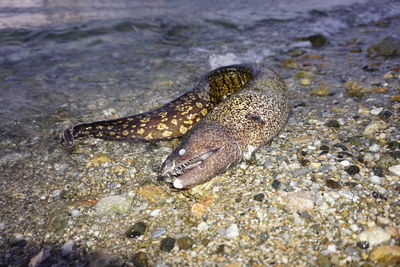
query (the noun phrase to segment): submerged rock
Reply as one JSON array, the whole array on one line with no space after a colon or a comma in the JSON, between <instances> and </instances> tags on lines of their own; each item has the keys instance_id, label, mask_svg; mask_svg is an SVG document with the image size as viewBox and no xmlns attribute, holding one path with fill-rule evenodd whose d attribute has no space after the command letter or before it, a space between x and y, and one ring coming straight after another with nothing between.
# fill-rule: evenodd
<instances>
[{"instance_id":1,"label":"submerged rock","mask_svg":"<svg viewBox=\"0 0 400 267\"><path fill-rule=\"evenodd\" d=\"M400 56L400 40L390 36L388 36L383 39L377 43L373 44L368 47L367 53L369 57L375 57L379 56L390 57L395 57Z\"/></svg>"},{"instance_id":2,"label":"submerged rock","mask_svg":"<svg viewBox=\"0 0 400 267\"><path fill-rule=\"evenodd\" d=\"M95 207L97 215L109 215L117 213L124 213L128 212L131 206L132 197L128 194L123 194L125 195L118 195L106 197L99 200Z\"/></svg>"}]
</instances>

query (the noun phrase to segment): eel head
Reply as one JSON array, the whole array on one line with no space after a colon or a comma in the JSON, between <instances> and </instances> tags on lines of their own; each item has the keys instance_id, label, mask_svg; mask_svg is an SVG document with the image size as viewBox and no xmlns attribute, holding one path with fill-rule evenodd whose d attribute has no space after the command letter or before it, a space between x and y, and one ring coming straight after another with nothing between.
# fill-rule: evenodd
<instances>
[{"instance_id":1,"label":"eel head","mask_svg":"<svg viewBox=\"0 0 400 267\"><path fill-rule=\"evenodd\" d=\"M213 123L208 123L204 124L200 123L189 132L182 142L163 163L161 172L162 180L172 184L175 189L183 189L206 181L223 172L241 160L239 145L224 128L218 126Z\"/></svg>"}]
</instances>

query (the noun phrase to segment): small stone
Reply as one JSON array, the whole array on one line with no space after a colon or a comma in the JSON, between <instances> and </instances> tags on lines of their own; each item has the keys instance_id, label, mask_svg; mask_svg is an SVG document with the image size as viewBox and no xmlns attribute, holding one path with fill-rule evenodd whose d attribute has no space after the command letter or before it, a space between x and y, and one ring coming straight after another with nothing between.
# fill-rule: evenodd
<instances>
[{"instance_id":1,"label":"small stone","mask_svg":"<svg viewBox=\"0 0 400 267\"><path fill-rule=\"evenodd\" d=\"M378 152L380 150L380 146L378 144L374 144L369 147L369 151L374 152Z\"/></svg>"},{"instance_id":2,"label":"small stone","mask_svg":"<svg viewBox=\"0 0 400 267\"><path fill-rule=\"evenodd\" d=\"M305 192L292 192L288 194L286 199L284 200L286 201L288 206L293 209L299 212L309 211L313 209L314 207L314 201L310 194L309 194Z\"/></svg>"},{"instance_id":3,"label":"small stone","mask_svg":"<svg viewBox=\"0 0 400 267\"><path fill-rule=\"evenodd\" d=\"M61 255L65 257L66 256L71 255L73 251L73 247L75 242L72 240L67 240L69 241L65 242L61 248Z\"/></svg>"},{"instance_id":4,"label":"small stone","mask_svg":"<svg viewBox=\"0 0 400 267\"><path fill-rule=\"evenodd\" d=\"M303 212L298 212L298 215L303 218L307 219L311 218L311 214L310 216L309 212L305 211Z\"/></svg>"},{"instance_id":5,"label":"small stone","mask_svg":"<svg viewBox=\"0 0 400 267\"><path fill-rule=\"evenodd\" d=\"M167 252L170 252L173 248L175 244L176 240L175 239L170 237L165 237L167 238L162 239L160 245L160 250Z\"/></svg>"},{"instance_id":6,"label":"small stone","mask_svg":"<svg viewBox=\"0 0 400 267\"><path fill-rule=\"evenodd\" d=\"M177 242L179 249L183 250L192 249L194 242L192 238L188 236L184 236L186 237L179 238L177 241Z\"/></svg>"},{"instance_id":7,"label":"small stone","mask_svg":"<svg viewBox=\"0 0 400 267\"><path fill-rule=\"evenodd\" d=\"M366 136L372 136L376 134L378 132L387 128L387 124L385 122L381 121L373 121L369 124L368 124L364 130L363 134Z\"/></svg>"},{"instance_id":8,"label":"small stone","mask_svg":"<svg viewBox=\"0 0 400 267\"><path fill-rule=\"evenodd\" d=\"M377 176L374 175L369 178L370 182L375 184L379 184L381 183L380 178L381 177Z\"/></svg>"},{"instance_id":9,"label":"small stone","mask_svg":"<svg viewBox=\"0 0 400 267\"><path fill-rule=\"evenodd\" d=\"M387 199L382 193L375 191L373 193L372 191L372 196L376 199L382 199L386 200Z\"/></svg>"},{"instance_id":10,"label":"small stone","mask_svg":"<svg viewBox=\"0 0 400 267\"><path fill-rule=\"evenodd\" d=\"M386 121L393 115L392 112L391 112L387 110L379 114L379 118L385 121Z\"/></svg>"},{"instance_id":11,"label":"small stone","mask_svg":"<svg viewBox=\"0 0 400 267\"><path fill-rule=\"evenodd\" d=\"M137 222L131 227L127 230L125 234L127 238L135 238L140 236L143 235L147 227L147 226L145 223L141 222Z\"/></svg>"},{"instance_id":12,"label":"small stone","mask_svg":"<svg viewBox=\"0 0 400 267\"><path fill-rule=\"evenodd\" d=\"M127 194L123 194L125 195L116 195L103 198L99 200L95 206L96 211L98 215L109 215L117 213L126 213L130 210L131 206L132 197Z\"/></svg>"},{"instance_id":13,"label":"small stone","mask_svg":"<svg viewBox=\"0 0 400 267\"><path fill-rule=\"evenodd\" d=\"M380 227L371 227L361 232L358 236L358 240L367 242L372 246L373 246L389 241L391 237L390 234Z\"/></svg>"},{"instance_id":14,"label":"small stone","mask_svg":"<svg viewBox=\"0 0 400 267\"><path fill-rule=\"evenodd\" d=\"M143 252L137 252L137 253L133 255L132 260L134 266L137 267L148 267L150 266L148 260L147 254Z\"/></svg>"},{"instance_id":15,"label":"small stone","mask_svg":"<svg viewBox=\"0 0 400 267\"><path fill-rule=\"evenodd\" d=\"M384 173L383 168L378 166L376 166L372 167L372 168L374 175L381 177L383 177Z\"/></svg>"},{"instance_id":16,"label":"small stone","mask_svg":"<svg viewBox=\"0 0 400 267\"><path fill-rule=\"evenodd\" d=\"M233 239L239 236L239 229L237 225L238 224L232 224L226 229L226 233L225 234L228 239Z\"/></svg>"},{"instance_id":17,"label":"small stone","mask_svg":"<svg viewBox=\"0 0 400 267\"><path fill-rule=\"evenodd\" d=\"M208 228L209 228L207 223L203 221L204 222L199 223L197 227L197 229L199 232L203 232L208 230Z\"/></svg>"},{"instance_id":18,"label":"small stone","mask_svg":"<svg viewBox=\"0 0 400 267\"><path fill-rule=\"evenodd\" d=\"M151 238L155 239L156 238L157 238L166 233L166 232L165 228L158 228L154 230L151 234Z\"/></svg>"},{"instance_id":19,"label":"small stone","mask_svg":"<svg viewBox=\"0 0 400 267\"><path fill-rule=\"evenodd\" d=\"M328 41L326 37L324 35L320 34L314 34L309 36L300 38L300 40L304 41L308 41L311 42L313 48L318 48L322 47L328 43Z\"/></svg>"},{"instance_id":20,"label":"small stone","mask_svg":"<svg viewBox=\"0 0 400 267\"><path fill-rule=\"evenodd\" d=\"M201 218L206 211L206 206L201 203L194 203L191 208L191 212L193 216L197 218Z\"/></svg>"},{"instance_id":21,"label":"small stone","mask_svg":"<svg viewBox=\"0 0 400 267\"><path fill-rule=\"evenodd\" d=\"M324 125L328 127L339 128L340 126L339 122L336 120L330 120Z\"/></svg>"},{"instance_id":22,"label":"small stone","mask_svg":"<svg viewBox=\"0 0 400 267\"><path fill-rule=\"evenodd\" d=\"M259 239L261 243L263 243L269 239L270 237L269 233L267 232L263 232L259 235Z\"/></svg>"},{"instance_id":23,"label":"small stone","mask_svg":"<svg viewBox=\"0 0 400 267\"><path fill-rule=\"evenodd\" d=\"M302 78L301 80L300 78L299 84L302 86L310 86L312 82L312 80L308 78Z\"/></svg>"},{"instance_id":24,"label":"small stone","mask_svg":"<svg viewBox=\"0 0 400 267\"><path fill-rule=\"evenodd\" d=\"M354 257L358 257L359 255L358 251L353 247L346 247L345 249L345 253L350 256Z\"/></svg>"},{"instance_id":25,"label":"small stone","mask_svg":"<svg viewBox=\"0 0 400 267\"><path fill-rule=\"evenodd\" d=\"M76 209L72 209L70 213L71 215L71 217L75 218L79 216L80 215L80 211Z\"/></svg>"},{"instance_id":26,"label":"small stone","mask_svg":"<svg viewBox=\"0 0 400 267\"><path fill-rule=\"evenodd\" d=\"M368 249L369 247L369 243L365 241L360 241L358 242L357 243L357 247L361 248L362 249Z\"/></svg>"},{"instance_id":27,"label":"small stone","mask_svg":"<svg viewBox=\"0 0 400 267\"><path fill-rule=\"evenodd\" d=\"M370 110L370 114L374 115L378 115L383 111L383 107L378 107L380 108L374 108Z\"/></svg>"},{"instance_id":28,"label":"small stone","mask_svg":"<svg viewBox=\"0 0 400 267\"><path fill-rule=\"evenodd\" d=\"M272 187L277 190L279 190L281 186L281 182L278 180L274 180L272 184Z\"/></svg>"},{"instance_id":29,"label":"small stone","mask_svg":"<svg viewBox=\"0 0 400 267\"><path fill-rule=\"evenodd\" d=\"M364 96L364 88L356 81L349 81L345 83L344 82L344 86L347 92L350 97L360 97ZM360 111L359 109L359 114L361 114Z\"/></svg>"},{"instance_id":30,"label":"small stone","mask_svg":"<svg viewBox=\"0 0 400 267\"><path fill-rule=\"evenodd\" d=\"M367 50L367 53L369 57L375 57L379 56L388 57L393 57L400 56L400 40L395 38L391 36L388 36L376 43L369 46Z\"/></svg>"},{"instance_id":31,"label":"small stone","mask_svg":"<svg viewBox=\"0 0 400 267\"><path fill-rule=\"evenodd\" d=\"M92 158L90 160L87 164L87 168L100 166L100 165L104 163L112 161L111 160L111 158L107 155L103 153L99 153Z\"/></svg>"},{"instance_id":32,"label":"small stone","mask_svg":"<svg viewBox=\"0 0 400 267\"><path fill-rule=\"evenodd\" d=\"M51 197L54 198L59 197L61 193L61 190L55 190L51 193Z\"/></svg>"},{"instance_id":33,"label":"small stone","mask_svg":"<svg viewBox=\"0 0 400 267\"><path fill-rule=\"evenodd\" d=\"M334 189L340 189L341 187L340 183L337 182L331 179L327 179L329 180L325 180L327 181L325 182L328 187Z\"/></svg>"},{"instance_id":34,"label":"small stone","mask_svg":"<svg viewBox=\"0 0 400 267\"><path fill-rule=\"evenodd\" d=\"M263 193L259 193L253 196L253 198L254 200L259 201L263 201L263 200L265 196Z\"/></svg>"},{"instance_id":35,"label":"small stone","mask_svg":"<svg viewBox=\"0 0 400 267\"><path fill-rule=\"evenodd\" d=\"M396 264L400 262L400 246L388 245L381 245L383 246L379 246L375 247L371 252L370 251L369 258L371 261L375 261L385 265Z\"/></svg>"},{"instance_id":36,"label":"small stone","mask_svg":"<svg viewBox=\"0 0 400 267\"><path fill-rule=\"evenodd\" d=\"M327 96L329 93L330 86L328 84L324 83L320 83L316 88L312 90L310 94L313 96Z\"/></svg>"},{"instance_id":37,"label":"small stone","mask_svg":"<svg viewBox=\"0 0 400 267\"><path fill-rule=\"evenodd\" d=\"M389 154L383 154L380 158L377 163L377 165L383 168L388 168L394 164L396 163L396 159Z\"/></svg>"},{"instance_id":38,"label":"small stone","mask_svg":"<svg viewBox=\"0 0 400 267\"><path fill-rule=\"evenodd\" d=\"M344 167L346 167L350 166L350 162L348 160L344 160L339 163Z\"/></svg>"},{"instance_id":39,"label":"small stone","mask_svg":"<svg viewBox=\"0 0 400 267\"><path fill-rule=\"evenodd\" d=\"M399 165L395 165L388 168L389 172L394 175L400 177L400 163Z\"/></svg>"},{"instance_id":40,"label":"small stone","mask_svg":"<svg viewBox=\"0 0 400 267\"><path fill-rule=\"evenodd\" d=\"M360 168L359 167L355 165L351 165L350 167L346 169L346 172L351 175L354 175L359 173L360 172Z\"/></svg>"}]
</instances>

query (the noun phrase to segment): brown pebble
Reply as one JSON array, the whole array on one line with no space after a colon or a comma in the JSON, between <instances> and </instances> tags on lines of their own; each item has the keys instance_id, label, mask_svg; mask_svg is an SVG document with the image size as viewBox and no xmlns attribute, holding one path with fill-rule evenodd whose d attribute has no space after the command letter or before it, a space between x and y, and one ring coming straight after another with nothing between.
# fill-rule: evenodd
<instances>
[{"instance_id":1,"label":"brown pebble","mask_svg":"<svg viewBox=\"0 0 400 267\"><path fill-rule=\"evenodd\" d=\"M400 261L400 246L381 245L376 247L371 251L369 255L369 259L372 261L378 262L386 265L399 263Z\"/></svg>"}]
</instances>

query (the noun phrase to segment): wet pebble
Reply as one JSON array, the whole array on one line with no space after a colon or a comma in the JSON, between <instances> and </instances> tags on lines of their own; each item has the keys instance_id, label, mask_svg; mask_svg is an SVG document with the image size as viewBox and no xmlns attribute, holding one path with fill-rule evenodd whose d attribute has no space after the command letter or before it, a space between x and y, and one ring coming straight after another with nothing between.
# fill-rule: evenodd
<instances>
[{"instance_id":1,"label":"wet pebble","mask_svg":"<svg viewBox=\"0 0 400 267\"><path fill-rule=\"evenodd\" d=\"M360 168L359 167L355 165L351 165L350 167L346 169L346 172L351 175L354 175L359 173L360 172Z\"/></svg>"},{"instance_id":2,"label":"wet pebble","mask_svg":"<svg viewBox=\"0 0 400 267\"><path fill-rule=\"evenodd\" d=\"M358 257L359 255L358 250L353 247L346 247L345 249L345 253L350 256L354 257Z\"/></svg>"},{"instance_id":3,"label":"wet pebble","mask_svg":"<svg viewBox=\"0 0 400 267\"><path fill-rule=\"evenodd\" d=\"M228 239L233 239L239 236L239 229L237 225L238 224L231 224L226 230L225 234Z\"/></svg>"},{"instance_id":4,"label":"wet pebble","mask_svg":"<svg viewBox=\"0 0 400 267\"><path fill-rule=\"evenodd\" d=\"M288 193L287 197L285 200L287 204L290 208L295 210L299 212L309 211L313 209L314 207L314 200L311 195L305 192L290 192L292 193Z\"/></svg>"},{"instance_id":5,"label":"wet pebble","mask_svg":"<svg viewBox=\"0 0 400 267\"><path fill-rule=\"evenodd\" d=\"M154 230L151 234L151 238L155 239L156 238L157 238L166 233L166 232L165 228L158 228Z\"/></svg>"},{"instance_id":6,"label":"wet pebble","mask_svg":"<svg viewBox=\"0 0 400 267\"><path fill-rule=\"evenodd\" d=\"M272 183L272 187L277 190L279 190L281 186L281 182L278 180L274 180Z\"/></svg>"},{"instance_id":7,"label":"wet pebble","mask_svg":"<svg viewBox=\"0 0 400 267\"><path fill-rule=\"evenodd\" d=\"M253 196L253 198L254 200L259 201L263 201L265 197L266 196L262 193L259 193Z\"/></svg>"},{"instance_id":8,"label":"wet pebble","mask_svg":"<svg viewBox=\"0 0 400 267\"><path fill-rule=\"evenodd\" d=\"M376 166L372 167L372 168L374 175L381 177L383 177L384 174L383 169L384 168L377 166Z\"/></svg>"},{"instance_id":9,"label":"wet pebble","mask_svg":"<svg viewBox=\"0 0 400 267\"><path fill-rule=\"evenodd\" d=\"M378 152L380 150L380 146L378 144L374 144L369 147L369 151L374 152Z\"/></svg>"},{"instance_id":10,"label":"wet pebble","mask_svg":"<svg viewBox=\"0 0 400 267\"><path fill-rule=\"evenodd\" d=\"M135 238L140 236L143 235L146 230L147 226L144 222L137 222L127 230L125 234L127 238Z\"/></svg>"},{"instance_id":11,"label":"wet pebble","mask_svg":"<svg viewBox=\"0 0 400 267\"><path fill-rule=\"evenodd\" d=\"M383 110L383 108L381 107L377 108L374 108L370 110L370 114L375 115L376 115L380 114Z\"/></svg>"},{"instance_id":12,"label":"wet pebble","mask_svg":"<svg viewBox=\"0 0 400 267\"><path fill-rule=\"evenodd\" d=\"M378 132L387 128L387 124L385 122L381 121L372 121L372 122L368 124L365 128L363 132L364 136L372 136Z\"/></svg>"},{"instance_id":13,"label":"wet pebble","mask_svg":"<svg viewBox=\"0 0 400 267\"><path fill-rule=\"evenodd\" d=\"M370 182L376 184L380 184L381 182L380 178L381 179L379 176L372 175L374 176L372 176L369 178Z\"/></svg>"},{"instance_id":14,"label":"wet pebble","mask_svg":"<svg viewBox=\"0 0 400 267\"><path fill-rule=\"evenodd\" d=\"M137 252L137 253L133 255L132 260L134 266L137 267L146 267L150 266L148 260L147 254L143 252Z\"/></svg>"},{"instance_id":15,"label":"wet pebble","mask_svg":"<svg viewBox=\"0 0 400 267\"><path fill-rule=\"evenodd\" d=\"M261 243L263 243L269 239L270 237L269 233L267 232L263 232L259 235L259 239Z\"/></svg>"},{"instance_id":16,"label":"wet pebble","mask_svg":"<svg viewBox=\"0 0 400 267\"><path fill-rule=\"evenodd\" d=\"M72 209L70 213L73 218L75 218L79 216L80 215L80 211L76 209Z\"/></svg>"},{"instance_id":17,"label":"wet pebble","mask_svg":"<svg viewBox=\"0 0 400 267\"><path fill-rule=\"evenodd\" d=\"M326 125L324 126L336 128L340 127L340 125L338 121L336 120L330 120L324 124Z\"/></svg>"},{"instance_id":18,"label":"wet pebble","mask_svg":"<svg viewBox=\"0 0 400 267\"><path fill-rule=\"evenodd\" d=\"M194 242L192 238L188 236L186 236L178 239L177 242L179 249L183 250L192 249Z\"/></svg>"},{"instance_id":19,"label":"wet pebble","mask_svg":"<svg viewBox=\"0 0 400 267\"><path fill-rule=\"evenodd\" d=\"M377 163L377 165L383 168L387 168L391 166L396 163L396 161L394 157L393 157L389 154L385 154L381 156Z\"/></svg>"},{"instance_id":20,"label":"wet pebble","mask_svg":"<svg viewBox=\"0 0 400 267\"><path fill-rule=\"evenodd\" d=\"M325 182L328 187L334 189L340 189L341 187L340 183L337 182L331 179L327 179L329 180L325 180L327 181Z\"/></svg>"},{"instance_id":21,"label":"wet pebble","mask_svg":"<svg viewBox=\"0 0 400 267\"><path fill-rule=\"evenodd\" d=\"M389 241L391 237L392 236L383 229L384 228L378 227L371 227L361 232L358 236L358 240L361 241L368 242L372 247L381 243Z\"/></svg>"},{"instance_id":22,"label":"wet pebble","mask_svg":"<svg viewBox=\"0 0 400 267\"><path fill-rule=\"evenodd\" d=\"M379 56L390 57L400 56L400 40L395 38L391 36L387 36L380 41L376 43L369 46L367 50L367 53L369 57L375 57Z\"/></svg>"},{"instance_id":23,"label":"wet pebble","mask_svg":"<svg viewBox=\"0 0 400 267\"><path fill-rule=\"evenodd\" d=\"M390 173L399 177L400 177L400 163L399 165L395 165L388 168L388 169Z\"/></svg>"},{"instance_id":24,"label":"wet pebble","mask_svg":"<svg viewBox=\"0 0 400 267\"><path fill-rule=\"evenodd\" d=\"M73 240L69 240L63 244L61 248L61 255L65 257L66 256L71 255L73 252L73 247L75 243Z\"/></svg>"},{"instance_id":25,"label":"wet pebble","mask_svg":"<svg viewBox=\"0 0 400 267\"><path fill-rule=\"evenodd\" d=\"M51 197L54 198L56 198L60 196L61 192L61 190L55 190L51 193Z\"/></svg>"},{"instance_id":26,"label":"wet pebble","mask_svg":"<svg viewBox=\"0 0 400 267\"><path fill-rule=\"evenodd\" d=\"M198 224L197 229L199 232L204 232L204 231L208 230L208 224L206 222L202 222Z\"/></svg>"},{"instance_id":27,"label":"wet pebble","mask_svg":"<svg viewBox=\"0 0 400 267\"><path fill-rule=\"evenodd\" d=\"M170 252L173 248L175 244L176 240L174 238L170 237L165 237L167 238L162 239L160 245L160 250L167 252Z\"/></svg>"},{"instance_id":28,"label":"wet pebble","mask_svg":"<svg viewBox=\"0 0 400 267\"><path fill-rule=\"evenodd\" d=\"M366 241L359 241L358 243L357 241L357 245L356 243L357 247L358 247L362 249L368 249L369 247L369 243Z\"/></svg>"},{"instance_id":29,"label":"wet pebble","mask_svg":"<svg viewBox=\"0 0 400 267\"><path fill-rule=\"evenodd\" d=\"M132 199L128 194L123 194L125 195L119 195L111 196L100 199L96 205L95 204L96 211L98 215L108 215L118 213L125 213L129 211L131 207L131 203Z\"/></svg>"},{"instance_id":30,"label":"wet pebble","mask_svg":"<svg viewBox=\"0 0 400 267\"><path fill-rule=\"evenodd\" d=\"M383 246L378 246L374 248L373 249L370 253L368 258L372 261L378 262L387 265L392 264L396 264L400 262L400 246L388 245L381 245Z\"/></svg>"}]
</instances>

